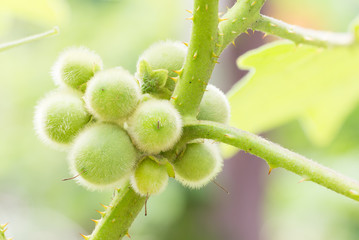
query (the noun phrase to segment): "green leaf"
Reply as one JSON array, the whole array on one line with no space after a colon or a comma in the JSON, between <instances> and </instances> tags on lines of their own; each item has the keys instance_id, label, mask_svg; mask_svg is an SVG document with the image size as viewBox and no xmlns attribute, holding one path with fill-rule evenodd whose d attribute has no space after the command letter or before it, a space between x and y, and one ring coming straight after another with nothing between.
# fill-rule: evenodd
<instances>
[{"instance_id":1,"label":"green leaf","mask_svg":"<svg viewBox=\"0 0 359 240\"><path fill-rule=\"evenodd\" d=\"M232 110L231 125L255 133L259 133L267 131L293 120L299 119L309 138L316 144L322 146L332 142L346 118L356 105L359 99L359 45L326 49L320 49L310 46L297 46L293 43L279 42L280 43L269 44L245 54L238 59L237 63L240 68L250 70L250 73L231 90L228 95ZM234 151L228 150L224 153L230 155Z\"/></svg>"}]
</instances>

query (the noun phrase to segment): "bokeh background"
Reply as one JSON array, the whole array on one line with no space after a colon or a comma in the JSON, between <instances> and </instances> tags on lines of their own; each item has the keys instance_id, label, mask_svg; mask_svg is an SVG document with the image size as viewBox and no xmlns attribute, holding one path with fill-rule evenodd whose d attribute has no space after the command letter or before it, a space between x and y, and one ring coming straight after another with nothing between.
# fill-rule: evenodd
<instances>
[{"instance_id":1,"label":"bokeh background","mask_svg":"<svg viewBox=\"0 0 359 240\"><path fill-rule=\"evenodd\" d=\"M101 210L99 203L109 203L113 192L90 192L70 181L64 182L60 180L69 176L66 153L50 149L39 141L34 132L32 123L34 106L44 95L55 87L50 75L51 67L60 52L67 47L84 45L96 51L102 58L106 68L122 66L134 73L138 55L157 40L171 39L185 42L189 40L191 23L184 19L190 15L184 9L192 9L192 0L151 0L147 1L131 0L0 0L0 42L5 42L50 29L56 25L62 30L60 35L35 42L0 53L0 223L9 222L8 236L28 240L36 239L67 240L81 239L79 233L90 234L95 224L89 220L100 218L95 209ZM216 240L220 239L233 240L355 240L359 239L359 211L358 204L312 183L297 184L299 177L278 168L268 177L268 167L264 161L246 154L240 153L225 162L224 172L216 179L231 192L229 196L212 184L198 191L189 190L172 181L164 193L150 198L147 218L142 212L129 232L134 240L184 240L199 239ZM272 140L354 178L359 180L359 105L348 117L334 141L328 145L319 147L309 141L297 121L292 121L263 135ZM355 0L268 0L263 10L266 14L301 26L334 31L346 31L349 23L359 11L359 3ZM243 53L275 38L262 39L262 33L250 33L237 39L237 47L230 46L225 52L216 68L211 82L226 91L246 73L236 67L235 60ZM222 11L234 3L229 0L221 0Z\"/></svg>"}]
</instances>

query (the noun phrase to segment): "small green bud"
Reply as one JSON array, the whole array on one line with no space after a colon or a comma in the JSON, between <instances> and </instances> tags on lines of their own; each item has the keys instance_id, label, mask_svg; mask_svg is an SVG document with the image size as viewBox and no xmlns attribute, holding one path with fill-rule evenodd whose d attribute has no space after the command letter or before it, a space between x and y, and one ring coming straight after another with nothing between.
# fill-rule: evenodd
<instances>
[{"instance_id":1,"label":"small green bud","mask_svg":"<svg viewBox=\"0 0 359 240\"><path fill-rule=\"evenodd\" d=\"M208 84L207 89L204 94L201 102L199 108L199 112L197 116L197 120L205 120L217 122L225 124L229 123L230 113L230 107L227 99L224 93L219 89L213 85Z\"/></svg>"},{"instance_id":2,"label":"small green bud","mask_svg":"<svg viewBox=\"0 0 359 240\"><path fill-rule=\"evenodd\" d=\"M53 92L40 101L35 110L34 123L35 129L38 135L44 142L57 147L63 148L71 143L80 130L89 122L91 118L90 114L86 110L83 101L77 92L70 90L65 90L64 89Z\"/></svg>"},{"instance_id":3,"label":"small green bud","mask_svg":"<svg viewBox=\"0 0 359 240\"><path fill-rule=\"evenodd\" d=\"M189 143L184 151L174 162L175 178L182 183L182 184L191 188L200 188L205 185L214 178L222 170L223 161L216 146L214 146L208 143Z\"/></svg>"},{"instance_id":4,"label":"small green bud","mask_svg":"<svg viewBox=\"0 0 359 240\"><path fill-rule=\"evenodd\" d=\"M179 139L182 132L182 122L180 114L178 112L170 102L166 100L147 100L139 105L139 106L127 122L128 126L128 132L137 148L142 151L151 154L156 154L170 149Z\"/></svg>"},{"instance_id":5,"label":"small green bud","mask_svg":"<svg viewBox=\"0 0 359 240\"><path fill-rule=\"evenodd\" d=\"M119 67L98 72L88 83L84 98L89 111L97 118L103 120L110 121L125 120L136 108L140 100L141 94L139 86L134 77L127 71Z\"/></svg>"},{"instance_id":6,"label":"small green bud","mask_svg":"<svg viewBox=\"0 0 359 240\"><path fill-rule=\"evenodd\" d=\"M176 41L161 41L154 44L147 49L140 57L137 64L137 71L136 76L143 81L142 88L147 93L159 94L161 98L162 97L170 98L171 93L175 87L175 81L171 78L179 76L173 71L178 71L182 69L186 56L187 52L187 48L180 42ZM164 83L161 77L164 75L163 69L169 73L166 80ZM148 63L149 67L145 66L143 62ZM155 87L159 87L159 89L151 89ZM162 70L159 72L155 72L158 70ZM159 86L164 84L165 83L165 86Z\"/></svg>"},{"instance_id":7,"label":"small green bud","mask_svg":"<svg viewBox=\"0 0 359 240\"><path fill-rule=\"evenodd\" d=\"M94 73L102 69L103 65L101 58L97 54L90 50L84 47L73 47L64 51L59 57L55 63L52 70L52 75L54 80L57 85L62 86L67 86L77 90L84 91L86 88L86 84L94 75Z\"/></svg>"},{"instance_id":8,"label":"small green bud","mask_svg":"<svg viewBox=\"0 0 359 240\"><path fill-rule=\"evenodd\" d=\"M71 170L75 175L80 174L78 178L79 183L91 189L102 189L117 186L129 178L138 157L137 152L126 132L122 128L117 125L109 123L97 123L85 129L75 140L69 156Z\"/></svg>"},{"instance_id":9,"label":"small green bud","mask_svg":"<svg viewBox=\"0 0 359 240\"><path fill-rule=\"evenodd\" d=\"M139 163L134 173L131 178L131 183L134 190L140 195L144 196L161 193L164 190L168 183L168 178L167 169L166 165L162 165L148 157L146 157Z\"/></svg>"}]
</instances>

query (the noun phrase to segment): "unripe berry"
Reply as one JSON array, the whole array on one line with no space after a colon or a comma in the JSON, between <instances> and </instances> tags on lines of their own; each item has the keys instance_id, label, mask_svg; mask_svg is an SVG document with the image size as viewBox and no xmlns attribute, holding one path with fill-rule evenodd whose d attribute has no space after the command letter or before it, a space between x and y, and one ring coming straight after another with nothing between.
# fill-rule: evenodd
<instances>
[{"instance_id":1,"label":"unripe berry","mask_svg":"<svg viewBox=\"0 0 359 240\"><path fill-rule=\"evenodd\" d=\"M170 149L179 140L182 130L182 123L180 115L178 112L170 102L166 100L149 100L140 104L134 113L130 118L128 122L128 132L137 148L142 151L151 154L156 154Z\"/></svg>"},{"instance_id":2,"label":"unripe berry","mask_svg":"<svg viewBox=\"0 0 359 240\"><path fill-rule=\"evenodd\" d=\"M228 123L230 116L230 107L227 99L225 95L221 90L214 86L210 84L208 84L207 89L204 94L201 102L199 108L199 112L197 116L198 121L199 120L205 120L217 122L221 123L226 124Z\"/></svg>"},{"instance_id":3,"label":"unripe berry","mask_svg":"<svg viewBox=\"0 0 359 240\"><path fill-rule=\"evenodd\" d=\"M134 173L131 178L131 183L134 190L139 194L143 196L157 194L164 190L168 183L168 177L166 165L162 165L153 160L148 157L146 157L139 163Z\"/></svg>"},{"instance_id":4,"label":"unripe berry","mask_svg":"<svg viewBox=\"0 0 359 240\"><path fill-rule=\"evenodd\" d=\"M34 123L35 129L40 138L46 143L58 147L63 148L71 143L80 130L89 122L91 118L90 114L86 110L84 104L78 93L70 90L59 90L50 94L40 101L35 110Z\"/></svg>"},{"instance_id":5,"label":"unripe berry","mask_svg":"<svg viewBox=\"0 0 359 240\"><path fill-rule=\"evenodd\" d=\"M98 72L88 83L84 98L89 111L97 118L104 120L111 121L124 120L134 111L140 100L141 94L139 86L135 79L128 71L118 67L111 69Z\"/></svg>"},{"instance_id":6,"label":"unripe berry","mask_svg":"<svg viewBox=\"0 0 359 240\"><path fill-rule=\"evenodd\" d=\"M102 69L103 65L101 58L97 54L90 50L84 47L73 47L64 51L59 57L55 63L53 67L52 72L53 78L56 84L62 86L66 86L82 91L86 90L86 84L94 75L94 73Z\"/></svg>"},{"instance_id":7,"label":"unripe berry","mask_svg":"<svg viewBox=\"0 0 359 240\"><path fill-rule=\"evenodd\" d=\"M85 129L75 140L70 153L70 163L71 169L74 174L78 174L81 175L77 178L81 184L92 189L101 189L116 186L128 178L137 160L137 152L126 132L122 128L117 125L109 123L97 123Z\"/></svg>"},{"instance_id":8,"label":"unripe berry","mask_svg":"<svg viewBox=\"0 0 359 240\"><path fill-rule=\"evenodd\" d=\"M175 86L175 81L169 77L176 77L179 75L173 71L181 70L184 63L187 52L187 48L185 47L183 43L176 41L161 41L156 43L151 46L141 55L137 64L137 71L136 75L142 80L144 80L143 77L144 73L142 72L140 67L141 61L145 60L148 63L152 70L158 70L162 69L168 71L168 76L167 80L165 84L165 88L172 92ZM143 83L146 85L146 82Z\"/></svg>"},{"instance_id":9,"label":"unripe berry","mask_svg":"<svg viewBox=\"0 0 359 240\"><path fill-rule=\"evenodd\" d=\"M214 146L208 143L189 143L184 151L174 162L175 178L179 181L184 185L193 188L199 188L205 185L214 178L222 170L223 161L216 146Z\"/></svg>"}]
</instances>

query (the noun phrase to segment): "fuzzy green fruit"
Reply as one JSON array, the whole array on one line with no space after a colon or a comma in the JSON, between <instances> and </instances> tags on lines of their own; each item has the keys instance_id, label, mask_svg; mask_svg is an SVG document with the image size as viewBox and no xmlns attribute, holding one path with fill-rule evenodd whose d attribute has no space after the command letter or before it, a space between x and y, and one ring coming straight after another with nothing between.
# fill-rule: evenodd
<instances>
[{"instance_id":1,"label":"fuzzy green fruit","mask_svg":"<svg viewBox=\"0 0 359 240\"><path fill-rule=\"evenodd\" d=\"M147 93L158 94L162 97L170 98L170 93L174 90L176 82L170 77L176 77L179 75L173 71L178 71L182 69L185 59L187 53L187 49L182 42L175 41L161 41L156 43L151 46L141 55L137 64L137 71L136 76L143 81L142 89ZM163 87L163 89L151 89L156 87ZM161 79L164 74L166 79ZM149 67L145 67L147 63ZM143 64L145 60L145 65Z\"/></svg>"},{"instance_id":2,"label":"fuzzy green fruit","mask_svg":"<svg viewBox=\"0 0 359 240\"><path fill-rule=\"evenodd\" d=\"M70 153L70 163L71 171L75 174L81 174L78 178L79 183L91 189L102 189L117 186L129 178L138 157L137 152L126 132L122 128L117 125L109 123L97 123L85 129L76 139Z\"/></svg>"},{"instance_id":3,"label":"fuzzy green fruit","mask_svg":"<svg viewBox=\"0 0 359 240\"><path fill-rule=\"evenodd\" d=\"M144 196L161 193L164 190L168 183L168 177L166 165L162 165L148 157L144 158L138 165L134 173L131 178L131 183L134 190L140 195Z\"/></svg>"},{"instance_id":4,"label":"fuzzy green fruit","mask_svg":"<svg viewBox=\"0 0 359 240\"><path fill-rule=\"evenodd\" d=\"M63 148L69 145L82 128L89 122L91 118L90 114L86 110L83 101L79 95L73 91L67 90L59 90L50 94L40 101L35 110L34 125L37 133L44 142L57 147Z\"/></svg>"},{"instance_id":5,"label":"fuzzy green fruit","mask_svg":"<svg viewBox=\"0 0 359 240\"><path fill-rule=\"evenodd\" d=\"M175 178L182 183L182 184L191 188L199 188L205 185L214 178L222 170L223 161L216 146L212 145L208 143L189 143L184 151L174 162Z\"/></svg>"},{"instance_id":6,"label":"fuzzy green fruit","mask_svg":"<svg viewBox=\"0 0 359 240\"><path fill-rule=\"evenodd\" d=\"M230 114L230 107L227 99L225 95L221 90L214 86L210 84L209 84L206 91L203 96L202 100L199 107L199 112L197 116L198 121L199 120L205 120L217 122L221 123L226 124L229 122Z\"/></svg>"},{"instance_id":7,"label":"fuzzy green fruit","mask_svg":"<svg viewBox=\"0 0 359 240\"><path fill-rule=\"evenodd\" d=\"M141 98L141 94L139 86L135 79L128 71L119 67L98 72L88 83L84 98L89 111L97 118L102 120L109 121L125 120L136 108Z\"/></svg>"},{"instance_id":8,"label":"fuzzy green fruit","mask_svg":"<svg viewBox=\"0 0 359 240\"><path fill-rule=\"evenodd\" d=\"M86 83L93 77L95 73L103 68L103 64L101 58L97 54L90 50L84 47L73 47L64 51L59 57L55 63L52 70L52 75L54 80L57 85L62 86L67 86L77 90L84 91L86 88Z\"/></svg>"},{"instance_id":9,"label":"fuzzy green fruit","mask_svg":"<svg viewBox=\"0 0 359 240\"><path fill-rule=\"evenodd\" d=\"M139 105L138 107L127 123L128 125L128 132L132 140L138 149L146 153L155 154L168 150L179 140L182 130L182 121L179 113L169 101L165 100L147 100Z\"/></svg>"}]
</instances>

